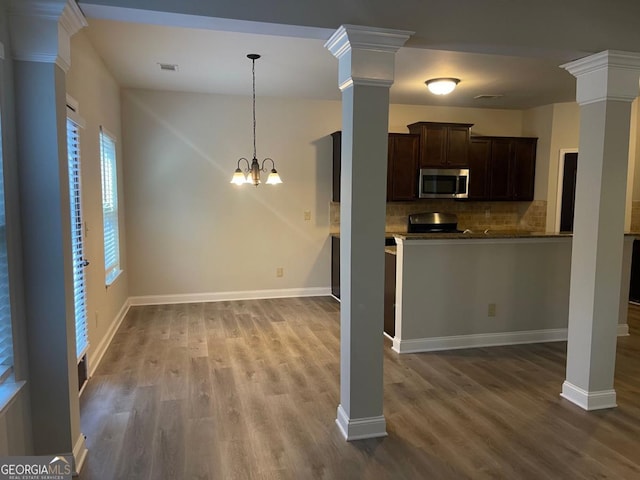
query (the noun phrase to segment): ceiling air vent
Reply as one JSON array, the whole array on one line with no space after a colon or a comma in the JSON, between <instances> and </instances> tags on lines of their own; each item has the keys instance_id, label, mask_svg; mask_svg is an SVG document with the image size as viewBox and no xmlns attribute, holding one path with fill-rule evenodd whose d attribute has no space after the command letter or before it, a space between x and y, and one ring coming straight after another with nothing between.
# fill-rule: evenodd
<instances>
[{"instance_id":1,"label":"ceiling air vent","mask_svg":"<svg viewBox=\"0 0 640 480\"><path fill-rule=\"evenodd\" d=\"M178 70L178 66L177 64L159 63L158 64L160 67L161 71L168 71L177 72Z\"/></svg>"},{"instance_id":2,"label":"ceiling air vent","mask_svg":"<svg viewBox=\"0 0 640 480\"><path fill-rule=\"evenodd\" d=\"M477 100L487 100L499 98L503 97L505 95L499 94L482 94L472 97Z\"/></svg>"}]
</instances>

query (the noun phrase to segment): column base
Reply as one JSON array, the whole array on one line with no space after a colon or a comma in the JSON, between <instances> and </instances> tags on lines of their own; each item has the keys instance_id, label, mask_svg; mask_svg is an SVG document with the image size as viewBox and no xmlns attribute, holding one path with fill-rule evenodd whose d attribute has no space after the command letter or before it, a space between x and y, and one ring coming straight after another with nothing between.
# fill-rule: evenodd
<instances>
[{"instance_id":1,"label":"column base","mask_svg":"<svg viewBox=\"0 0 640 480\"><path fill-rule=\"evenodd\" d=\"M336 423L345 439L348 441L381 437L387 436L386 427L386 422L384 416L370 417L355 419L350 419L341 405L338 405Z\"/></svg>"},{"instance_id":2,"label":"column base","mask_svg":"<svg viewBox=\"0 0 640 480\"><path fill-rule=\"evenodd\" d=\"M73 471L74 477L78 475L86 459L88 452L85 442L85 436L81 433L77 439L72 452L74 463L73 467L74 473Z\"/></svg>"},{"instance_id":3,"label":"column base","mask_svg":"<svg viewBox=\"0 0 640 480\"><path fill-rule=\"evenodd\" d=\"M587 411L605 409L617 407L616 398L616 393L614 389L609 390L590 392L584 390L574 385L567 381L563 382L561 397L562 397L577 405Z\"/></svg>"}]
</instances>

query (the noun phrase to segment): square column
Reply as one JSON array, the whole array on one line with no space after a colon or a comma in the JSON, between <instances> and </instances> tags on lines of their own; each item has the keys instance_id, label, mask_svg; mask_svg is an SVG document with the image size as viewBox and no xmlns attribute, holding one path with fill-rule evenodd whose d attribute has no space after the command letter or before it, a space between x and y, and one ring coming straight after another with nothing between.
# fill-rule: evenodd
<instances>
[{"instance_id":1,"label":"square column","mask_svg":"<svg viewBox=\"0 0 640 480\"><path fill-rule=\"evenodd\" d=\"M616 355L616 331L620 308L623 249L631 103L638 96L640 73L640 53L607 51L563 65L577 80L577 100L581 107L581 120L572 255L566 379L562 388L562 396L586 410L611 408L616 406L616 393L613 387Z\"/></svg>"},{"instance_id":2,"label":"square column","mask_svg":"<svg viewBox=\"0 0 640 480\"><path fill-rule=\"evenodd\" d=\"M76 2L71 0L18 0L11 3L10 20L14 72L21 222L23 282L27 338L28 376L34 454L39 455L73 455L73 469L78 472L87 453L84 438L80 431L80 416L75 337L70 210L66 126L66 72L70 65L70 36L87 24Z\"/></svg>"},{"instance_id":3,"label":"square column","mask_svg":"<svg viewBox=\"0 0 640 480\"><path fill-rule=\"evenodd\" d=\"M341 293L341 357L340 402L336 422L345 438L349 440L386 436L386 424L383 414L383 339L384 249L389 93L394 76L395 53L409 38L411 32L342 25L325 45L339 61L339 86L342 92L342 138L340 251Z\"/></svg>"}]
</instances>

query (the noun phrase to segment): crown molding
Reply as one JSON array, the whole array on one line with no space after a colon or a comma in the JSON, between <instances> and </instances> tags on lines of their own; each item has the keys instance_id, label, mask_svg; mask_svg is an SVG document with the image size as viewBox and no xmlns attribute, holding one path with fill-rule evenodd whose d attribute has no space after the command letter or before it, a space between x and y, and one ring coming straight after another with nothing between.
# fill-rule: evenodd
<instances>
[{"instance_id":1,"label":"crown molding","mask_svg":"<svg viewBox=\"0 0 640 480\"><path fill-rule=\"evenodd\" d=\"M635 70L640 70L640 54L632 52L619 51L613 50L609 50L578 59L574 61L566 63L560 66L576 77L605 68L615 68Z\"/></svg>"},{"instance_id":2,"label":"crown molding","mask_svg":"<svg viewBox=\"0 0 640 480\"><path fill-rule=\"evenodd\" d=\"M325 47L338 59L351 50L357 49L393 53L403 46L409 38L414 32L408 31L377 28L345 24L338 28L325 44Z\"/></svg>"},{"instance_id":3,"label":"crown molding","mask_svg":"<svg viewBox=\"0 0 640 480\"><path fill-rule=\"evenodd\" d=\"M79 30L88 25L86 20L75 0L55 1L27 1L13 0L9 9L13 58L20 61L47 63L54 63L67 73L71 63L70 38Z\"/></svg>"},{"instance_id":4,"label":"crown molding","mask_svg":"<svg viewBox=\"0 0 640 480\"><path fill-rule=\"evenodd\" d=\"M339 61L338 78L338 84L341 92L355 85L382 87L389 88L394 82L395 54L399 48L403 46L413 32L349 25L341 25L324 45Z\"/></svg>"},{"instance_id":5,"label":"crown molding","mask_svg":"<svg viewBox=\"0 0 640 480\"><path fill-rule=\"evenodd\" d=\"M88 23L82 11L78 5L74 0L67 0L65 7L62 12L59 23L68 33L71 36L83 28L88 26Z\"/></svg>"},{"instance_id":6,"label":"crown molding","mask_svg":"<svg viewBox=\"0 0 640 480\"><path fill-rule=\"evenodd\" d=\"M59 18L67 2L66 0L53 0L49 1L45 0L11 0L9 7L9 15L35 16L40 18L57 19Z\"/></svg>"},{"instance_id":7,"label":"crown molding","mask_svg":"<svg viewBox=\"0 0 640 480\"><path fill-rule=\"evenodd\" d=\"M630 102L638 97L640 86L640 53L607 50L560 66L576 77L577 81L576 99L581 106L608 100Z\"/></svg>"}]
</instances>

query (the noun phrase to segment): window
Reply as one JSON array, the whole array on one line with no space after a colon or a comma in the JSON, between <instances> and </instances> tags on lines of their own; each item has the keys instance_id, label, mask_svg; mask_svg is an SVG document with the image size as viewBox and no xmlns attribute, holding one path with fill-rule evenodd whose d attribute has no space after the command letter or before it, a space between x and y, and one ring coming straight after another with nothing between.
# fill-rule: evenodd
<instances>
[{"instance_id":1,"label":"window","mask_svg":"<svg viewBox=\"0 0 640 480\"><path fill-rule=\"evenodd\" d=\"M76 351L78 362L82 359L89 345L88 340L85 276L84 268L89 264L85 261L84 255L83 228L84 224L82 212L81 191L81 182L79 132L79 125L71 118L67 118L67 138L71 224L72 260L74 295L74 305L76 336Z\"/></svg>"},{"instance_id":2,"label":"window","mask_svg":"<svg viewBox=\"0 0 640 480\"><path fill-rule=\"evenodd\" d=\"M11 319L11 312L9 286L8 261L7 250L6 228L5 205L3 165L2 132L1 115L0 116L0 384L11 375L13 368L13 341Z\"/></svg>"},{"instance_id":3,"label":"window","mask_svg":"<svg viewBox=\"0 0 640 480\"><path fill-rule=\"evenodd\" d=\"M113 136L108 133L101 126L100 133L100 141L102 184L102 196L104 231L104 242L105 276L106 285L112 284L121 272L120 267L118 213L118 196L115 140Z\"/></svg>"}]
</instances>

